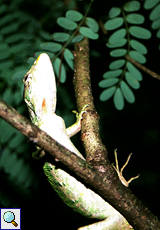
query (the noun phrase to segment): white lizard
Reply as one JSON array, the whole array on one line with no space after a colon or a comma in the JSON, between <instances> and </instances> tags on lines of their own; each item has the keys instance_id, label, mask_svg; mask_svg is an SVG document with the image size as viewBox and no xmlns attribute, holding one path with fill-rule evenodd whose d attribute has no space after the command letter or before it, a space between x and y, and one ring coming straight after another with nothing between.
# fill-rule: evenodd
<instances>
[{"instance_id":1,"label":"white lizard","mask_svg":"<svg viewBox=\"0 0 160 230\"><path fill-rule=\"evenodd\" d=\"M61 117L55 114L56 104L56 85L54 71L49 56L43 52L36 60L31 68L24 77L24 99L27 105L32 122L44 131L48 133L51 137L71 151L79 156L84 160L86 160L73 144L70 139L70 137L77 133L81 128L81 123L82 115L85 111L85 105L84 107L79 115L76 123L70 127L66 129L64 121ZM87 188L79 181L61 169L56 167L50 163L46 162L43 167L44 172L53 188L65 203L75 211L89 218L96 218L103 221L100 221L91 225L79 228L79 230L94 230L112 229L116 230L123 229L130 229L132 228L124 217L109 204L101 198L98 194ZM122 174L117 167L117 160L116 163L116 170L120 178ZM44 156L44 151L39 150L40 156Z\"/></svg>"}]
</instances>

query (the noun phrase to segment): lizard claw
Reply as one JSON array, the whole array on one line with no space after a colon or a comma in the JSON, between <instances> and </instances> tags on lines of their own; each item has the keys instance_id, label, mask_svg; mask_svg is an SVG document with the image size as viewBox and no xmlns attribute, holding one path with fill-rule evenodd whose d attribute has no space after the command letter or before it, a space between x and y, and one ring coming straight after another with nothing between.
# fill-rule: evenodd
<instances>
[{"instance_id":1,"label":"lizard claw","mask_svg":"<svg viewBox=\"0 0 160 230\"><path fill-rule=\"evenodd\" d=\"M129 181L126 181L125 178L124 178L122 173L124 168L125 168L129 161L132 154L133 153L129 154L129 155L126 162L120 170L119 169L117 156L117 152L115 149L114 154L115 154L116 168L113 164L114 169L115 169L122 184L126 186L127 187L128 187L130 182L133 180L138 178L140 176L138 175L136 176L131 178Z\"/></svg>"},{"instance_id":2,"label":"lizard claw","mask_svg":"<svg viewBox=\"0 0 160 230\"><path fill-rule=\"evenodd\" d=\"M78 111L73 110L75 111L71 111L76 114L76 118L79 120L83 119L82 118L83 113L84 113L88 112L84 109L90 105L86 104L85 104L82 109L80 113L76 112Z\"/></svg>"},{"instance_id":3,"label":"lizard claw","mask_svg":"<svg viewBox=\"0 0 160 230\"><path fill-rule=\"evenodd\" d=\"M88 112L84 109L90 105L86 104L85 104L82 109L80 113L77 115L76 116L77 118L82 119L82 117L83 113L84 113Z\"/></svg>"}]
</instances>

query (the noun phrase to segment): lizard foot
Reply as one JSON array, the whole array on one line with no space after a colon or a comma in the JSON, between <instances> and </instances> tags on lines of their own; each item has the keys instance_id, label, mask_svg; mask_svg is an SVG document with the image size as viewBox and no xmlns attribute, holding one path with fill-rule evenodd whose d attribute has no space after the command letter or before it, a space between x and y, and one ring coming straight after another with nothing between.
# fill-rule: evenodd
<instances>
[{"instance_id":1,"label":"lizard foot","mask_svg":"<svg viewBox=\"0 0 160 230\"><path fill-rule=\"evenodd\" d=\"M88 112L84 109L90 105L86 104L85 104L82 109L80 113L76 112L78 111L73 110L75 111L71 111L76 114L76 116L77 120L81 120L82 118L83 113Z\"/></svg>"},{"instance_id":2,"label":"lizard foot","mask_svg":"<svg viewBox=\"0 0 160 230\"><path fill-rule=\"evenodd\" d=\"M117 167L113 166L117 173L119 178L123 185L126 185L124 186L128 187L130 182L135 179L139 177L139 175L136 176L131 178L130 180L126 181L125 178L124 178L122 173L124 169L128 163L132 154L133 153L129 154L129 155L126 162L120 170L119 169L117 155L116 149L114 152L115 156L116 166Z\"/></svg>"}]
</instances>

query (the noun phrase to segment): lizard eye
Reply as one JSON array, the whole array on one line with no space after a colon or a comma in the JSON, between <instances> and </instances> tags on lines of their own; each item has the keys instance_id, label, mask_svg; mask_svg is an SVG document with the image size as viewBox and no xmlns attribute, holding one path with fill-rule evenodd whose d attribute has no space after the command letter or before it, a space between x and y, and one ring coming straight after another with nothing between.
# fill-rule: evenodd
<instances>
[{"instance_id":1,"label":"lizard eye","mask_svg":"<svg viewBox=\"0 0 160 230\"><path fill-rule=\"evenodd\" d=\"M31 77L31 74L30 73L26 73L26 76L25 74L23 81L25 85L30 79Z\"/></svg>"},{"instance_id":2,"label":"lizard eye","mask_svg":"<svg viewBox=\"0 0 160 230\"><path fill-rule=\"evenodd\" d=\"M24 82L27 80L28 76L28 75L27 73L24 77Z\"/></svg>"}]
</instances>

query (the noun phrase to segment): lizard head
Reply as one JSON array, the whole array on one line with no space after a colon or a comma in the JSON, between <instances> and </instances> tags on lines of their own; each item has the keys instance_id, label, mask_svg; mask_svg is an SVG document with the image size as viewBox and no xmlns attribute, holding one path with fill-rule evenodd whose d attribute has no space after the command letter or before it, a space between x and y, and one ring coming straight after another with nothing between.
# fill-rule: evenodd
<instances>
[{"instance_id":1,"label":"lizard head","mask_svg":"<svg viewBox=\"0 0 160 230\"><path fill-rule=\"evenodd\" d=\"M39 119L43 116L44 113L54 113L56 108L56 86L55 77L52 65L50 59L48 55L44 53L43 53L38 56L38 57L31 68L26 74L24 77L23 81L24 85L24 99L28 107L31 119L33 123L37 123Z\"/></svg>"}]
</instances>

